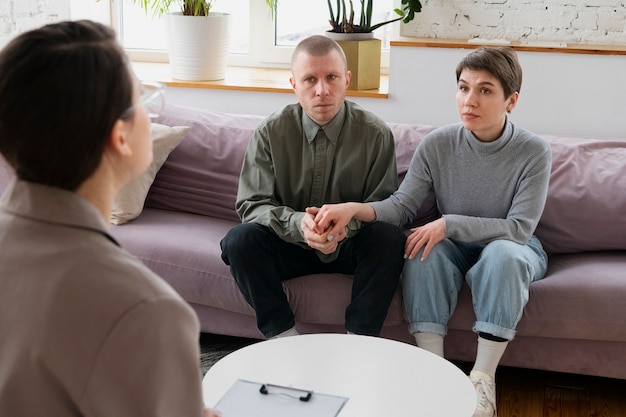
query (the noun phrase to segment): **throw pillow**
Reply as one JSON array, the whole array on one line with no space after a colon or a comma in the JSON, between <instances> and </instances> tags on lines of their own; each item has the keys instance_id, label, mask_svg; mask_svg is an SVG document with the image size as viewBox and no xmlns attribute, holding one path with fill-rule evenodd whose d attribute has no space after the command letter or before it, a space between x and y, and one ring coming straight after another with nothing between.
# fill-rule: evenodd
<instances>
[{"instance_id":1,"label":"throw pillow","mask_svg":"<svg viewBox=\"0 0 626 417\"><path fill-rule=\"evenodd\" d=\"M189 131L184 140L161 169L151 188L145 203L153 208L185 212L226 219L236 222L241 222L235 210L236 197L243 158L249 141L259 123L263 121L263 116L252 115L230 114L189 106L169 104L163 113L155 122L174 126L190 126Z\"/></svg>"},{"instance_id":2,"label":"throw pillow","mask_svg":"<svg viewBox=\"0 0 626 417\"><path fill-rule=\"evenodd\" d=\"M158 172L171 152L178 146L185 136L190 127L183 126L176 126L172 127L159 124L151 123L151 135L153 147L153 160L151 164L145 172L125 185L118 193L114 201L111 213L110 222L117 225L125 223L137 217L141 214L148 192Z\"/></svg>"}]
</instances>

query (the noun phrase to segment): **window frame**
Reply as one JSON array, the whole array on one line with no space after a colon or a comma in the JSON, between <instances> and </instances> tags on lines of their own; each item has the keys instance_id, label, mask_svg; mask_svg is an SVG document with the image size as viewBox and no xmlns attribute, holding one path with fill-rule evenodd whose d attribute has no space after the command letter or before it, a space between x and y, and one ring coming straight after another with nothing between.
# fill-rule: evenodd
<instances>
[{"instance_id":1,"label":"window frame","mask_svg":"<svg viewBox=\"0 0 626 417\"><path fill-rule=\"evenodd\" d=\"M274 21L264 0L248 0L250 17L249 38L249 54L229 54L227 61L227 66L237 66L267 68L289 68L290 57L293 51L293 46L274 46ZM70 0L70 11L72 20L83 19L90 19L112 26L120 34L120 0ZM126 49L131 61L168 63L168 55L166 51L160 51L140 49ZM387 74L389 65L389 50L382 49L381 58L381 73ZM392 38L397 38L400 33L400 22L391 24ZM400 0L394 0L394 7L399 7Z\"/></svg>"}]
</instances>

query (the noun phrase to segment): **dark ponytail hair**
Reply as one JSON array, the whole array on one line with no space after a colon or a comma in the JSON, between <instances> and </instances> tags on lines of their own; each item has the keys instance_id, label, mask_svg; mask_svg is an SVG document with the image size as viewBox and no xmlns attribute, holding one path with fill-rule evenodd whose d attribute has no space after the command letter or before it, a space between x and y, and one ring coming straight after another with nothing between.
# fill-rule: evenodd
<instances>
[{"instance_id":1,"label":"dark ponytail hair","mask_svg":"<svg viewBox=\"0 0 626 417\"><path fill-rule=\"evenodd\" d=\"M93 173L100 163L104 148L114 124L132 104L133 82L126 55L117 41L114 31L105 25L89 21L68 21L48 25L21 34L8 43L0 53L0 151L20 179L57 187L73 191Z\"/></svg>"}]
</instances>

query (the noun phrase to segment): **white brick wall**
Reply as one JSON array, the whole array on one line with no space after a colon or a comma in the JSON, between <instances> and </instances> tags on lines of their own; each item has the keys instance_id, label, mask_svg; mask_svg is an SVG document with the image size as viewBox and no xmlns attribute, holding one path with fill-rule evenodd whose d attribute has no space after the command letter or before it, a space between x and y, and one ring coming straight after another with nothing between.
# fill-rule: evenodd
<instances>
[{"instance_id":1,"label":"white brick wall","mask_svg":"<svg viewBox=\"0 0 626 417\"><path fill-rule=\"evenodd\" d=\"M401 35L406 36L463 39L477 38L525 41L557 42L591 44L626 44L626 0L441 0L422 0L423 8L413 21L401 27Z\"/></svg>"},{"instance_id":2,"label":"white brick wall","mask_svg":"<svg viewBox=\"0 0 626 417\"><path fill-rule=\"evenodd\" d=\"M412 23L401 25L401 35L407 36L464 39L477 38L529 41L546 41L591 44L619 44L626 45L626 0L422 0L423 8ZM0 47L13 35L49 22L70 19L70 0L0 0Z\"/></svg>"},{"instance_id":3,"label":"white brick wall","mask_svg":"<svg viewBox=\"0 0 626 417\"><path fill-rule=\"evenodd\" d=\"M70 13L69 0L0 0L0 47L16 34L52 22L62 20L66 20L70 18Z\"/></svg>"}]
</instances>

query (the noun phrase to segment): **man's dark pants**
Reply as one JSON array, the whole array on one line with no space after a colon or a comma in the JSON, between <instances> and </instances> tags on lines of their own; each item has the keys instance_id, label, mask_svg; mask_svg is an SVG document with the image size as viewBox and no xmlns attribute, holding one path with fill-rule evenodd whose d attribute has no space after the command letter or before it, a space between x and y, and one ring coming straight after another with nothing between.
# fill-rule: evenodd
<instances>
[{"instance_id":1,"label":"man's dark pants","mask_svg":"<svg viewBox=\"0 0 626 417\"><path fill-rule=\"evenodd\" d=\"M383 222L367 223L356 235L348 239L341 247L337 259L328 263L321 262L315 251L281 240L271 229L256 223L244 223L231 229L221 241L222 259L228 265L243 295L256 312L257 326L267 338L275 336L295 326L295 320L282 285L282 281L304 275L320 273L341 273L353 275L352 297L345 314L346 330L353 333L367 335L379 335L404 265L404 248L406 237L400 228Z\"/></svg>"}]
</instances>

